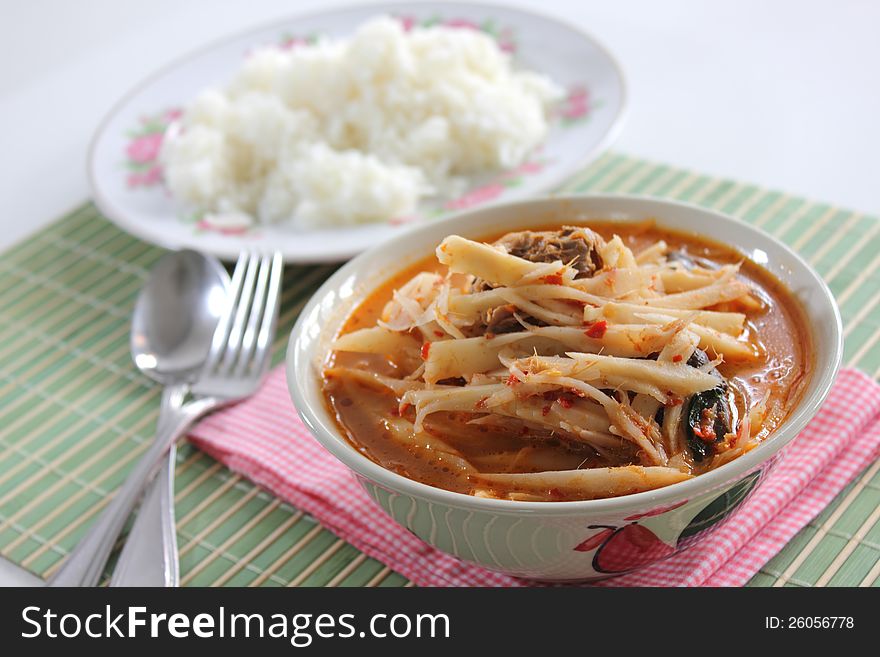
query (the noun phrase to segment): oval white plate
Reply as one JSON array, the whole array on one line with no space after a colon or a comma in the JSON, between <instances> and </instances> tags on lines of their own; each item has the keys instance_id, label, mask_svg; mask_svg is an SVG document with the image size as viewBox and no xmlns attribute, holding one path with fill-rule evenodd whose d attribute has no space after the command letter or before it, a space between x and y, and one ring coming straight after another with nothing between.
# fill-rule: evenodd
<instances>
[{"instance_id":1,"label":"oval white plate","mask_svg":"<svg viewBox=\"0 0 880 657\"><path fill-rule=\"evenodd\" d=\"M242 248L279 249L287 262L329 262L343 260L398 233L405 224L392 222L362 226L305 231L284 225L262 225L247 229L224 227L203 217L186 215L164 187L156 156L165 130L186 103L205 87L224 84L252 47L271 44L289 48L316 35L347 36L361 23L376 15L390 14L409 24L441 23L488 32L513 54L516 64L548 75L568 90L568 96L555 115L547 142L520 168L474 181L462 197L422 203L413 222L436 221L453 212L481 205L524 198L556 186L598 156L612 141L620 128L625 102L625 84L618 64L606 50L583 32L552 19L509 8L453 3L421 3L380 5L343 9L285 20L226 39L176 61L137 86L121 100L102 123L91 145L88 168L95 201L103 213L120 227L141 238L169 248L192 248L227 259L235 258Z\"/></svg>"}]
</instances>

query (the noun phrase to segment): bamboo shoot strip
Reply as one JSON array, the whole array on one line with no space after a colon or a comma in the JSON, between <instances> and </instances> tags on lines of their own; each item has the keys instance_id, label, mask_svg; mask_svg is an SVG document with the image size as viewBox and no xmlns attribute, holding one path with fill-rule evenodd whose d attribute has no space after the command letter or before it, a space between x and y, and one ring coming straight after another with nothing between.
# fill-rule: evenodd
<instances>
[{"instance_id":1,"label":"bamboo shoot strip","mask_svg":"<svg viewBox=\"0 0 880 657\"><path fill-rule=\"evenodd\" d=\"M619 496L659 488L690 479L691 475L672 468L664 467L645 467L632 465L619 467L533 473L518 473L476 474L470 476L475 482L491 485L496 485L544 495L552 499L547 492L554 489L564 494L575 495L583 499L590 499Z\"/></svg>"},{"instance_id":2,"label":"bamboo shoot strip","mask_svg":"<svg viewBox=\"0 0 880 657\"><path fill-rule=\"evenodd\" d=\"M525 398L518 396L507 385L491 385L456 387L441 389L412 390L404 394L401 400L403 404L412 404L416 412L415 428L420 431L428 415L439 412L466 412L478 414L484 413L522 419L532 425L564 434L567 438L604 448L620 447L622 439L610 433L610 424L605 410L598 404L591 401L577 399L562 406L558 400L545 400L541 396ZM539 395L552 385L534 390Z\"/></svg>"},{"instance_id":3,"label":"bamboo shoot strip","mask_svg":"<svg viewBox=\"0 0 880 657\"><path fill-rule=\"evenodd\" d=\"M668 246L664 240L659 240L652 245L639 252L635 257L637 265L658 264L664 259L668 250Z\"/></svg>"},{"instance_id":4,"label":"bamboo shoot strip","mask_svg":"<svg viewBox=\"0 0 880 657\"><path fill-rule=\"evenodd\" d=\"M723 355L727 361L746 361L753 360L758 355L754 346L746 342L738 340L728 333L721 332L713 328L694 322L689 325L689 330L699 338L699 347L708 352ZM651 307L643 307L642 311L634 314L636 319L655 324L665 324L674 320L673 316L660 313L654 313L650 311Z\"/></svg>"},{"instance_id":5,"label":"bamboo shoot strip","mask_svg":"<svg viewBox=\"0 0 880 657\"><path fill-rule=\"evenodd\" d=\"M711 374L702 372L683 363L676 363L614 357L595 354L568 352L567 358L538 356L520 360L516 363L519 368L530 373L542 373L551 376L569 377L588 382L602 383L619 380L621 389L632 390L646 384L663 391L667 391L680 396L686 396L708 390L718 385L718 379Z\"/></svg>"},{"instance_id":6,"label":"bamboo shoot strip","mask_svg":"<svg viewBox=\"0 0 880 657\"><path fill-rule=\"evenodd\" d=\"M552 384L581 397L592 399L602 405L612 423L612 431L633 442L641 448L641 458L648 463L665 465L668 457L657 448L660 437L656 427L648 420L637 415L628 404L624 405L589 383L571 377L561 376L557 373L549 374L529 374L525 377L527 382Z\"/></svg>"},{"instance_id":7,"label":"bamboo shoot strip","mask_svg":"<svg viewBox=\"0 0 880 657\"><path fill-rule=\"evenodd\" d=\"M736 279L720 280L707 286L693 290L646 299L644 304L659 307L685 309L700 309L717 304L737 299L750 293L750 287L745 283Z\"/></svg>"},{"instance_id":8,"label":"bamboo shoot strip","mask_svg":"<svg viewBox=\"0 0 880 657\"><path fill-rule=\"evenodd\" d=\"M668 267L658 269L665 290L668 294L688 291L707 286L728 275L731 271L735 272L736 268L730 266L716 270L688 270L680 268L672 269Z\"/></svg>"},{"instance_id":9,"label":"bamboo shoot strip","mask_svg":"<svg viewBox=\"0 0 880 657\"><path fill-rule=\"evenodd\" d=\"M678 319L686 318L692 323L708 327L735 337L741 334L744 326L745 315L741 313L683 309L662 307L655 304L648 305L632 303L610 302L599 308L585 307L585 321L594 321L602 317L617 323L638 323L647 321L644 316L648 313L665 316L663 323Z\"/></svg>"},{"instance_id":10,"label":"bamboo shoot strip","mask_svg":"<svg viewBox=\"0 0 880 657\"><path fill-rule=\"evenodd\" d=\"M471 294L451 294L449 300L449 312L466 317L473 317L484 311L507 303L503 295L507 291L513 290L527 299L534 300L556 299L572 301L595 306L600 306L608 300L570 286L548 284L521 285L515 288L501 287Z\"/></svg>"},{"instance_id":11,"label":"bamboo shoot strip","mask_svg":"<svg viewBox=\"0 0 880 657\"><path fill-rule=\"evenodd\" d=\"M420 348L420 342L408 333L394 331L379 326L357 330L343 335L336 339L332 345L333 351L351 352L375 354L397 354L403 352L411 356L418 356Z\"/></svg>"},{"instance_id":12,"label":"bamboo shoot strip","mask_svg":"<svg viewBox=\"0 0 880 657\"><path fill-rule=\"evenodd\" d=\"M626 246L618 235L614 235L612 239L599 248L599 253L606 268L637 268L637 262L630 249Z\"/></svg>"},{"instance_id":13,"label":"bamboo shoot strip","mask_svg":"<svg viewBox=\"0 0 880 657\"><path fill-rule=\"evenodd\" d=\"M498 286L514 286L531 278L537 283L541 275L547 275L565 270L569 276L573 275L561 261L546 263L536 263L506 253L502 250L486 244L473 241L454 235L448 237L437 247L436 254L439 262L447 266L451 272L470 274Z\"/></svg>"},{"instance_id":14,"label":"bamboo shoot strip","mask_svg":"<svg viewBox=\"0 0 880 657\"><path fill-rule=\"evenodd\" d=\"M424 389L425 385L422 381L407 379L398 379L382 375L378 373L355 368L335 367L326 370L324 375L328 378L337 377L347 377L365 385L380 388L386 388L391 391L397 396L401 396L408 391ZM445 389L445 386L433 388L439 390Z\"/></svg>"},{"instance_id":15,"label":"bamboo shoot strip","mask_svg":"<svg viewBox=\"0 0 880 657\"><path fill-rule=\"evenodd\" d=\"M662 291L662 282L657 274L653 274L640 268L629 268L625 269L610 269L597 274L591 278L576 279L570 284L575 288L589 294L601 297L606 301L619 298L636 293L643 295Z\"/></svg>"},{"instance_id":16,"label":"bamboo shoot strip","mask_svg":"<svg viewBox=\"0 0 880 657\"><path fill-rule=\"evenodd\" d=\"M505 334L489 338L480 337L432 342L425 353L425 381L432 383L451 377L469 377L474 374L491 371L499 366L499 354L501 350L510 347L522 354L534 352L560 354L567 350L596 353L601 352L620 357L641 358L661 350L672 337L674 330L668 327L645 325L627 326L607 326L602 337L591 338L582 328L549 326L543 327L532 327L527 331Z\"/></svg>"},{"instance_id":17,"label":"bamboo shoot strip","mask_svg":"<svg viewBox=\"0 0 880 657\"><path fill-rule=\"evenodd\" d=\"M441 439L420 431L416 431L412 423L402 417L390 417L385 419L384 423L392 438L402 444L407 445L422 453L431 459L436 460L450 467L451 471L466 474L477 472L476 468L472 465L454 448Z\"/></svg>"}]
</instances>

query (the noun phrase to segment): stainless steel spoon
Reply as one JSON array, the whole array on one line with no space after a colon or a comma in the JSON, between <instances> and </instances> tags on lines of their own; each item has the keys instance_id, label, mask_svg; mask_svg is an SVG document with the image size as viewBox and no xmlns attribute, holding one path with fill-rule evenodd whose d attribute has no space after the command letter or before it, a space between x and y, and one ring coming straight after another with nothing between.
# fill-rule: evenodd
<instances>
[{"instance_id":1,"label":"stainless steel spoon","mask_svg":"<svg viewBox=\"0 0 880 657\"><path fill-rule=\"evenodd\" d=\"M137 300L132 320L131 351L136 365L143 373L166 386L162 398L157 433L161 433L170 411L181 406L190 384L198 376L207 357L215 328L226 306L229 277L219 262L194 251L187 250L168 254L157 263ZM176 585L178 581L176 540L173 510L173 471L174 455L173 450L147 495L132 536L127 543L131 548L120 557L127 565L114 580L125 585ZM137 498L132 495L123 500L117 495L105 513L94 524L50 581L50 585L93 585L97 583L116 538ZM162 552L157 559L156 551L161 539Z\"/></svg>"},{"instance_id":2,"label":"stainless steel spoon","mask_svg":"<svg viewBox=\"0 0 880 657\"><path fill-rule=\"evenodd\" d=\"M157 266L150 278L159 277L154 288L146 285L136 306L132 324L131 343L132 359L141 372L166 386L163 394L158 423L160 428L168 420L169 410L180 404L189 384L201 369L207 356L216 322L209 310L196 319L201 327L199 334L205 341L199 362L197 345L175 345L173 337L169 340L170 348L160 343L167 328L164 324L166 313L174 311L178 300L167 296L174 282L161 277L169 275L166 269ZM160 470L145 496L111 578L110 586L158 586L175 587L179 585L179 569L174 506L174 473L177 447L173 444ZM212 294L216 284L222 284L225 292L229 282L227 273L216 259L201 255L216 274L215 286L207 288L206 294ZM191 251L177 253L179 259L196 264ZM210 286L210 279L199 282ZM179 327L171 326L170 330L179 331ZM204 269L207 263L200 263Z\"/></svg>"}]
</instances>

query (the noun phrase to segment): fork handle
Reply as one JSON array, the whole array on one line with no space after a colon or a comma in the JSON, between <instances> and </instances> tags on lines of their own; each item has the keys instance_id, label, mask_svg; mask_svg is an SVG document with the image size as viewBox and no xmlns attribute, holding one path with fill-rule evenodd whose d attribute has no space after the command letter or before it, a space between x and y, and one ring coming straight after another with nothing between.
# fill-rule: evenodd
<instances>
[{"instance_id":1,"label":"fork handle","mask_svg":"<svg viewBox=\"0 0 880 657\"><path fill-rule=\"evenodd\" d=\"M125 523L146 485L154 477L163 457L169 448L195 420L216 406L217 402L212 398L205 397L197 399L169 411L169 419L158 428L156 437L151 445L135 466L131 473L100 516L92 525L58 570L48 581L49 586L69 587L80 586L94 586L99 582L108 558Z\"/></svg>"}]
</instances>

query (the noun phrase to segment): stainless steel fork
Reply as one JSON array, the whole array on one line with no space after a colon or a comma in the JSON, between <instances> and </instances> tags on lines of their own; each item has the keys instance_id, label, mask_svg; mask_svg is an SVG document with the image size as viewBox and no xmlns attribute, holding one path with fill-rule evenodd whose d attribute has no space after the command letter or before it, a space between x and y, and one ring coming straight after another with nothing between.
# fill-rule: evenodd
<instances>
[{"instance_id":1,"label":"stainless steel fork","mask_svg":"<svg viewBox=\"0 0 880 657\"><path fill-rule=\"evenodd\" d=\"M279 307L283 262L280 254L241 253L230 284L229 301L215 331L208 359L199 377L190 390L192 398L176 408L174 414L160 428L154 441L102 514L48 582L49 586L93 586L97 584L117 538L146 485L155 474L165 453L196 419L219 407L249 397L259 388L269 368Z\"/></svg>"}]
</instances>

